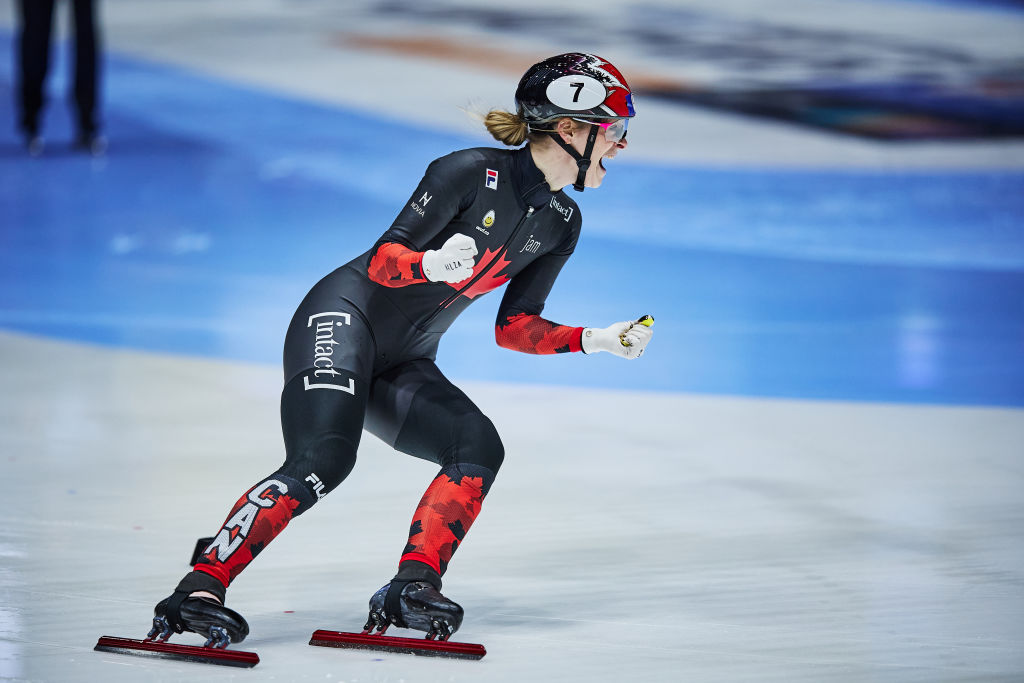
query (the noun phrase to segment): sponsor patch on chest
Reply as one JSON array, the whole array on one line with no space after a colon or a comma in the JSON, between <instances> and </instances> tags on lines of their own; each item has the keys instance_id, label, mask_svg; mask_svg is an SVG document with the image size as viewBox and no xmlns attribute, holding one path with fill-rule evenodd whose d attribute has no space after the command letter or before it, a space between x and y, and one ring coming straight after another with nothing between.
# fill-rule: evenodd
<instances>
[{"instance_id":1,"label":"sponsor patch on chest","mask_svg":"<svg viewBox=\"0 0 1024 683\"><path fill-rule=\"evenodd\" d=\"M523 246L518 253L524 253L524 252L536 254L541 246L541 242L533 238L533 233L528 238L526 242Z\"/></svg>"},{"instance_id":2,"label":"sponsor patch on chest","mask_svg":"<svg viewBox=\"0 0 1024 683\"><path fill-rule=\"evenodd\" d=\"M475 226L474 228L485 235L490 235L488 228L494 225L495 219L495 211L491 208L485 215L482 220L482 226L480 225Z\"/></svg>"}]
</instances>

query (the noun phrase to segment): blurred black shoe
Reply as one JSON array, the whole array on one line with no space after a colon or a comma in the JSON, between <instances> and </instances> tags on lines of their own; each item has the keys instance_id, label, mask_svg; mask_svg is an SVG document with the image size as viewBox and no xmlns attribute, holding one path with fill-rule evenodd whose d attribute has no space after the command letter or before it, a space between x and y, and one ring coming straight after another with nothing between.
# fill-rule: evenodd
<instances>
[{"instance_id":1,"label":"blurred black shoe","mask_svg":"<svg viewBox=\"0 0 1024 683\"><path fill-rule=\"evenodd\" d=\"M27 134L25 138L25 145L27 153L33 158L41 156L45 147L45 143L42 137L37 133L33 134Z\"/></svg>"},{"instance_id":2,"label":"blurred black shoe","mask_svg":"<svg viewBox=\"0 0 1024 683\"><path fill-rule=\"evenodd\" d=\"M45 147L45 143L39 132L38 125L34 120L22 121L21 130L26 151L32 157L39 157L43 152Z\"/></svg>"},{"instance_id":3,"label":"blurred black shoe","mask_svg":"<svg viewBox=\"0 0 1024 683\"><path fill-rule=\"evenodd\" d=\"M107 141L102 135L95 133L85 133L79 135L74 145L74 149L85 152L94 157L99 157L105 154L107 147Z\"/></svg>"}]
</instances>

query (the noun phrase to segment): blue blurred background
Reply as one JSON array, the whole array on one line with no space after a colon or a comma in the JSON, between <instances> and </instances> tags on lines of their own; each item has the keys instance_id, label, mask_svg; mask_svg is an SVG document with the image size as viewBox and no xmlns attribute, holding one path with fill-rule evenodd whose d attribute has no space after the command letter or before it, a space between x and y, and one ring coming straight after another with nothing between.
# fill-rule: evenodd
<instances>
[{"instance_id":1,"label":"blue blurred background","mask_svg":"<svg viewBox=\"0 0 1024 683\"><path fill-rule=\"evenodd\" d=\"M630 129L631 145L612 165L603 188L577 197L584 215L584 237L548 302L544 316L562 323L598 326L647 313L656 316L656 338L640 364L607 357L529 357L496 347L492 327L499 294L481 298L456 324L443 341L438 364L453 378L721 394L945 404L1024 406L1024 160L1021 153L1022 46L942 42L947 22L971 28L962 17L941 15L969 5L971 22L1024 27L1019 3L939 4L935 36L878 32L870 23L799 19L782 9L772 23L756 12L725 14L701 2L604 5L569 34L538 18L541 7L495 13L466 3L357 3L345 10L320 2L262 3L263 23L203 14L196 3L182 3L147 22L143 6L112 1L104 5L103 118L110 149L97 159L70 150L67 35L54 43L44 156L29 159L17 134L14 2L1 32L0 108L0 328L101 345L278 364L285 327L303 293L321 276L363 251L387 228L431 159L459 148L492 144L477 131L433 112L469 101L485 78L510 108L518 60L579 47L580 42L637 73L638 117ZM273 40L274 11L318 36L311 47L326 56L315 73L287 66L303 38ZM888 12L908 12L925 3L847 2L865 17L875 5ZM467 65L446 35L452 31L479 62ZM527 46L514 36L525 21L540 27ZM246 50L256 51L271 67L246 69ZM345 83L355 70L378 89ZM394 81L408 77L412 93L406 94Z\"/></svg>"}]
</instances>

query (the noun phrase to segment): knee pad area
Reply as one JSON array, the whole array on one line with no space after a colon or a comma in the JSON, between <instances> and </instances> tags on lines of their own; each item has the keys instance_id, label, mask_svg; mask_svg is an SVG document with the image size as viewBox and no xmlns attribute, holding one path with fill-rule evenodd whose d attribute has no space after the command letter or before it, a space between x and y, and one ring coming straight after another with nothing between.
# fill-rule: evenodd
<instances>
[{"instance_id":1,"label":"knee pad area","mask_svg":"<svg viewBox=\"0 0 1024 683\"><path fill-rule=\"evenodd\" d=\"M297 510L295 514L299 514L325 496L342 482L353 469L356 459L357 444L338 434L324 434L311 439L294 453L290 451L285 463L278 473L300 482L309 493L310 504Z\"/></svg>"},{"instance_id":2,"label":"knee pad area","mask_svg":"<svg viewBox=\"0 0 1024 683\"><path fill-rule=\"evenodd\" d=\"M479 414L469 415L458 421L455 431L453 447L447 450L447 456L441 464L444 466L465 464L478 466L490 470L493 474L497 473L504 459L504 448L500 437L491 420L484 415Z\"/></svg>"},{"instance_id":3,"label":"knee pad area","mask_svg":"<svg viewBox=\"0 0 1024 683\"><path fill-rule=\"evenodd\" d=\"M443 467L440 473L457 484L467 477L480 479L481 483L480 491L485 497L494 481L496 476L496 472L489 468L478 465L466 463L456 463Z\"/></svg>"}]
</instances>

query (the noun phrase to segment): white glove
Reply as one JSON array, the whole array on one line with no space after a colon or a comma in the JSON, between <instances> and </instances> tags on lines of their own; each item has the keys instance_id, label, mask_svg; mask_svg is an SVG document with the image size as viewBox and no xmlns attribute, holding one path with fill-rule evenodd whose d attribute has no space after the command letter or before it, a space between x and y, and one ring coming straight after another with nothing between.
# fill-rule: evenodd
<instances>
[{"instance_id":1,"label":"white glove","mask_svg":"<svg viewBox=\"0 0 1024 683\"><path fill-rule=\"evenodd\" d=\"M473 273L474 259L478 252L473 238L461 233L457 233L448 239L439 250L428 250L424 252L421 263L424 276L432 282L444 281L450 283L458 283L471 277Z\"/></svg>"},{"instance_id":2,"label":"white glove","mask_svg":"<svg viewBox=\"0 0 1024 683\"><path fill-rule=\"evenodd\" d=\"M588 354L604 351L629 359L639 358L643 353L653 334L653 329L635 321L626 321L616 323L604 329L594 328L584 328L581 343L583 351Z\"/></svg>"}]
</instances>

